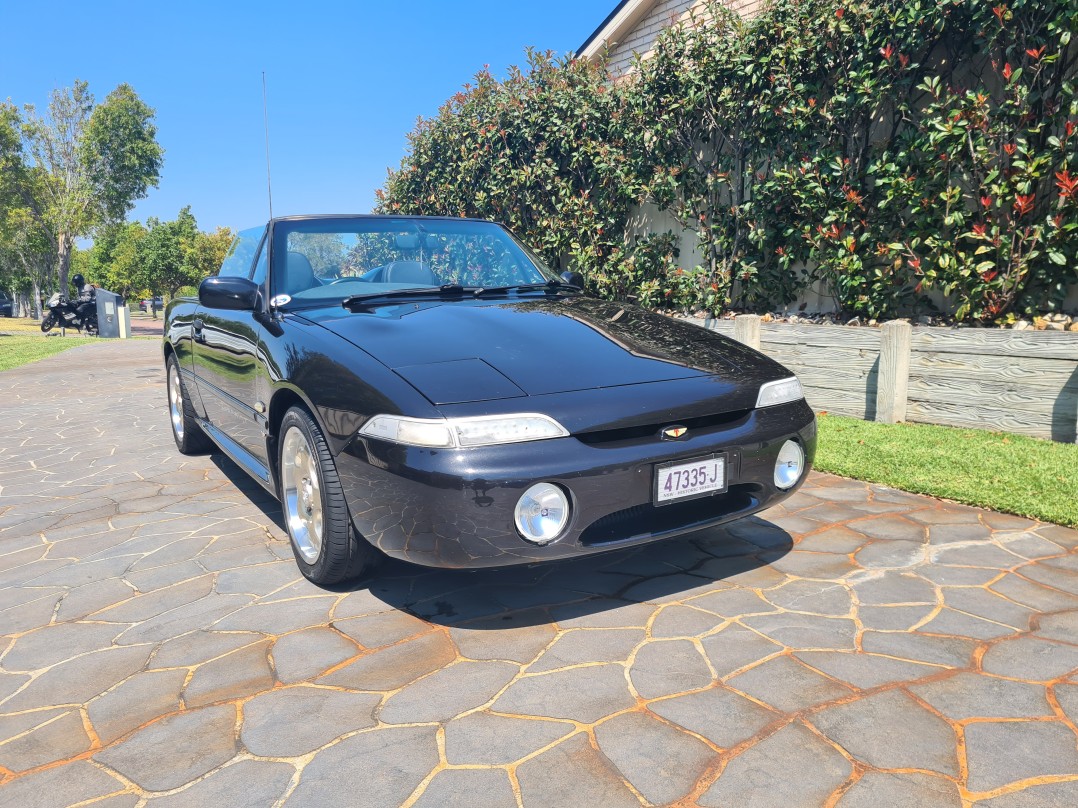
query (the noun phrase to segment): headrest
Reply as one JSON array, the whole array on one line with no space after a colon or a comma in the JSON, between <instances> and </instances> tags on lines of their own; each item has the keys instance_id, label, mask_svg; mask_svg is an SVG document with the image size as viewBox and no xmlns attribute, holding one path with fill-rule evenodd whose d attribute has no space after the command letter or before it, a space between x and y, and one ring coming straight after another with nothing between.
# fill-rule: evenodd
<instances>
[{"instance_id":1,"label":"headrest","mask_svg":"<svg viewBox=\"0 0 1078 808\"><path fill-rule=\"evenodd\" d=\"M300 252L288 251L286 258L284 277L278 285L280 293L291 295L318 285L313 269L307 256Z\"/></svg>"},{"instance_id":2,"label":"headrest","mask_svg":"<svg viewBox=\"0 0 1078 808\"><path fill-rule=\"evenodd\" d=\"M287 271L290 276L303 277L309 275L313 276L314 272L309 260L305 254L293 251L287 252Z\"/></svg>"}]
</instances>

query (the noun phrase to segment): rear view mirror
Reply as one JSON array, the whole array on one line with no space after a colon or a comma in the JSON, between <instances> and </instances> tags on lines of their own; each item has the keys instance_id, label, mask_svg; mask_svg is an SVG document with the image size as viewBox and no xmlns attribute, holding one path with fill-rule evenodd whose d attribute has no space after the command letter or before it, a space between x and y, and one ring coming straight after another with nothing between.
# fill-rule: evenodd
<instances>
[{"instance_id":1,"label":"rear view mirror","mask_svg":"<svg viewBox=\"0 0 1078 808\"><path fill-rule=\"evenodd\" d=\"M199 286L199 303L206 308L247 311L253 310L258 302L259 285L246 278L233 276L206 278Z\"/></svg>"}]
</instances>

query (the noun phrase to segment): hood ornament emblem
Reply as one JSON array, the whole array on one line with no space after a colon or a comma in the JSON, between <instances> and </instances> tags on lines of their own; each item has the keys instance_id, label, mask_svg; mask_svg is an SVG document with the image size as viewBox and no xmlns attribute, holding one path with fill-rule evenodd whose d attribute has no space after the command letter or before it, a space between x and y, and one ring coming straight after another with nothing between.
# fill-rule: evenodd
<instances>
[{"instance_id":1,"label":"hood ornament emblem","mask_svg":"<svg viewBox=\"0 0 1078 808\"><path fill-rule=\"evenodd\" d=\"M679 439L688 432L688 428L680 425L675 425L661 429L661 436L663 440L675 440Z\"/></svg>"}]
</instances>

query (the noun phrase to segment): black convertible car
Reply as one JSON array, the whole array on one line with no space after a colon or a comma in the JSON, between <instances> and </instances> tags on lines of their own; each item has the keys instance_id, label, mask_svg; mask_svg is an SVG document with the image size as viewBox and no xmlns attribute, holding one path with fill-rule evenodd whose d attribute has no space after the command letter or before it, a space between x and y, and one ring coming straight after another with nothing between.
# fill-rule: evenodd
<instances>
[{"instance_id":1,"label":"black convertible car","mask_svg":"<svg viewBox=\"0 0 1078 808\"><path fill-rule=\"evenodd\" d=\"M577 274L556 275L498 223L435 217L318 216L280 218L238 235L218 275L201 283L198 300L179 298L167 306L164 342L169 407L176 444L186 454L218 447L281 501L296 560L305 576L324 585L360 575L382 553L430 566L474 567L538 562L667 538L751 514L786 498L801 484L814 457L817 425L796 378L776 362L713 332L632 306L585 297Z\"/></svg>"}]
</instances>

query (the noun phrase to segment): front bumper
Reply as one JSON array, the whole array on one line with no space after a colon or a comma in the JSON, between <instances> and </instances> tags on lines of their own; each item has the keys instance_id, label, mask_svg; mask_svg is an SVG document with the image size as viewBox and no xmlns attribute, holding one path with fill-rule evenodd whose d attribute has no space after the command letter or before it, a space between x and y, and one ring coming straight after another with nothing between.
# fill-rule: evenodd
<instances>
[{"instance_id":1,"label":"front bumper","mask_svg":"<svg viewBox=\"0 0 1078 808\"><path fill-rule=\"evenodd\" d=\"M357 436L337 458L337 465L356 531L388 555L427 566L469 568L540 562L631 546L683 534L752 514L789 497L802 483L815 456L816 417L804 401L750 411L731 423L692 431L685 440L660 441L657 434L597 444L571 437L527 443L456 450L431 450ZM655 464L704 456L722 451L728 455L729 488L724 493L656 507L651 504ZM541 480L557 483L569 492L572 510L569 526L558 539L541 546L526 542L516 531L512 510L523 491ZM773 482L775 458L784 440L799 439L806 452L806 470L795 487L782 491Z\"/></svg>"}]
</instances>

